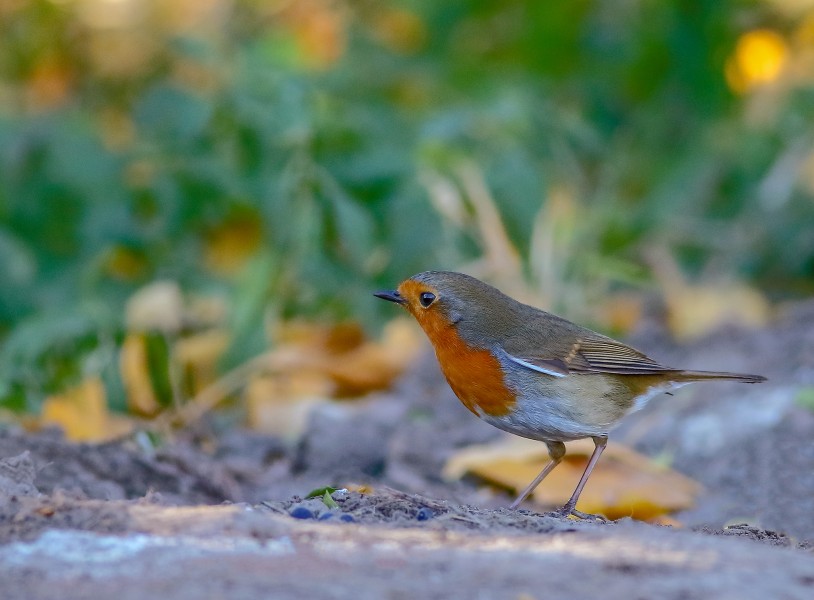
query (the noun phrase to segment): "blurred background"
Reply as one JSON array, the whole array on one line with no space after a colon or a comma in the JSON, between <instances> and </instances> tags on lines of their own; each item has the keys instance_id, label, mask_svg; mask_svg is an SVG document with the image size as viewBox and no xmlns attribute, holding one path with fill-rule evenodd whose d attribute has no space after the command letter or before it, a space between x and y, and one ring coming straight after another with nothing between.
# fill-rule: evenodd
<instances>
[{"instance_id":1,"label":"blurred background","mask_svg":"<svg viewBox=\"0 0 814 600\"><path fill-rule=\"evenodd\" d=\"M387 386L416 353L417 331L392 320L395 310L369 293L430 268L463 270L492 282L509 293L611 334L624 335L655 313L678 340L689 340L727 322L761 326L779 305L814 293L814 0L575 0L567 2L279 0L0 0L0 406L6 418L61 423L75 439L101 439L129 428L124 413L148 417L192 403L200 413L241 390L248 398L249 424L269 429L262 404L270 397L350 396ZM285 379L252 377L259 370L290 373Z\"/></svg>"}]
</instances>

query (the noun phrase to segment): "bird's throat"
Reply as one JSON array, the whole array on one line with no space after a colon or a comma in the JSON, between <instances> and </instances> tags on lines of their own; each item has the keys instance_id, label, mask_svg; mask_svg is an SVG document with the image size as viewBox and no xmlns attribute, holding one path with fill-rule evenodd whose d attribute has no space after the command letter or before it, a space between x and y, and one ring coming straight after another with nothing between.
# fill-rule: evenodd
<instances>
[{"instance_id":1,"label":"bird's throat","mask_svg":"<svg viewBox=\"0 0 814 600\"><path fill-rule=\"evenodd\" d=\"M433 344L443 373L452 390L465 406L477 416L487 415L497 417L504 416L511 412L516 403L515 395L505 384L503 371L499 362L488 350L472 348L459 336L455 327L446 327L444 331L434 330L430 331L425 327L425 331Z\"/></svg>"}]
</instances>

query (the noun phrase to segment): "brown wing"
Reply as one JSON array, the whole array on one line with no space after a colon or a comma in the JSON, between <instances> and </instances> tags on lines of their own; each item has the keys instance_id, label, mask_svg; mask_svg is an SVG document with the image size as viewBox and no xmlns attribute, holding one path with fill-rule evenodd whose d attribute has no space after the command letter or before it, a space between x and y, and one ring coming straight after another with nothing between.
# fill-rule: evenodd
<instances>
[{"instance_id":1,"label":"brown wing","mask_svg":"<svg viewBox=\"0 0 814 600\"><path fill-rule=\"evenodd\" d=\"M507 351L510 358L519 364L554 376L562 376L572 373L654 374L675 371L658 363L644 354L622 343L595 333L591 337L578 338L567 352L562 352L560 356L520 356Z\"/></svg>"},{"instance_id":2,"label":"brown wing","mask_svg":"<svg viewBox=\"0 0 814 600\"><path fill-rule=\"evenodd\" d=\"M642 374L663 372L673 370L662 365L635 349L609 338L596 338L579 341L575 344L573 351L587 363L587 370L612 373L621 373ZM576 361L575 369L581 366L582 361Z\"/></svg>"}]
</instances>

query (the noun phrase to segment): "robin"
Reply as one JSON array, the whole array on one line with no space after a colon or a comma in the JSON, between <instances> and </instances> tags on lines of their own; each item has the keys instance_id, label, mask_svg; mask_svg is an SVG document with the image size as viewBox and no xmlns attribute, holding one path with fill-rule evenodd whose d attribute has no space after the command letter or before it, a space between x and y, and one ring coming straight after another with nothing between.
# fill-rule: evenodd
<instances>
[{"instance_id":1,"label":"robin","mask_svg":"<svg viewBox=\"0 0 814 600\"><path fill-rule=\"evenodd\" d=\"M560 512L564 517L593 518L575 509L585 484L606 446L609 430L626 415L643 407L651 397L696 381L727 380L754 383L765 381L763 376L722 372L690 371L664 366L632 347L534 307L518 302L478 279L457 272L427 271L403 281L396 290L376 292L377 297L403 306L418 322L434 347L442 372L453 391L467 409L486 422L510 433L546 443L551 460L510 506L515 509L563 459L566 450L563 442L590 437L596 446L575 490Z\"/></svg>"}]
</instances>

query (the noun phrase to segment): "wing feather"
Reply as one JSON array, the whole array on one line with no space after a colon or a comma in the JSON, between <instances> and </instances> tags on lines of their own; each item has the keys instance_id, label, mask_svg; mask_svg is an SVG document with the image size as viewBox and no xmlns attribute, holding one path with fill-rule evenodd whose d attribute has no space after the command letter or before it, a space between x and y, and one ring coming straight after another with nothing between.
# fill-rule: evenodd
<instances>
[{"instance_id":1,"label":"wing feather","mask_svg":"<svg viewBox=\"0 0 814 600\"><path fill-rule=\"evenodd\" d=\"M581 338L574 342L569 351L560 356L518 356L508 353L510 359L517 363L528 368L554 376L561 377L569 373L605 373L628 374L653 374L669 372L676 370L664 366L637 350L620 342L596 334L596 337Z\"/></svg>"}]
</instances>

